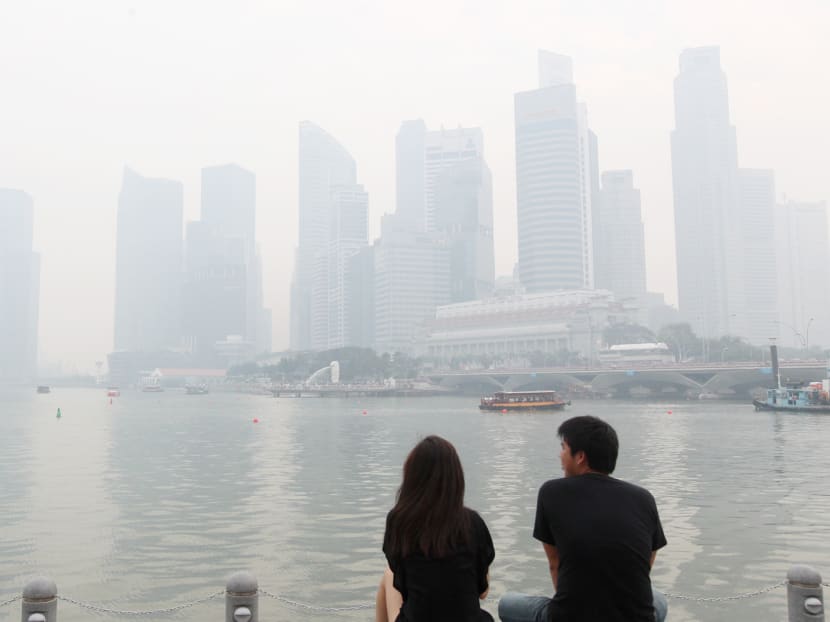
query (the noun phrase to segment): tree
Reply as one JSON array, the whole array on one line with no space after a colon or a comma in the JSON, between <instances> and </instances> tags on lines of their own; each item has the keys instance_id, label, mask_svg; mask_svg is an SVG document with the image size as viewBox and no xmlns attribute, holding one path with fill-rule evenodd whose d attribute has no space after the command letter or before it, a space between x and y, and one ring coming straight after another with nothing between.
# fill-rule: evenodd
<instances>
[{"instance_id":1,"label":"tree","mask_svg":"<svg viewBox=\"0 0 830 622\"><path fill-rule=\"evenodd\" d=\"M682 362L686 360L693 355L698 355L702 352L700 338L696 335L688 323L676 323L663 326L657 336L658 340L667 344L674 354L677 361Z\"/></svg>"}]
</instances>

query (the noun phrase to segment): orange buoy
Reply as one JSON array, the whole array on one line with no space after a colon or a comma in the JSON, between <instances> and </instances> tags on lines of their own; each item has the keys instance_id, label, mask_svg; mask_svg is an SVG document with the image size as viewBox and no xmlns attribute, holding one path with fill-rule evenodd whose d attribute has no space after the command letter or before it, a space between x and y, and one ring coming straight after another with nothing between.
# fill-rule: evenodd
<instances>
[{"instance_id":1,"label":"orange buoy","mask_svg":"<svg viewBox=\"0 0 830 622\"><path fill-rule=\"evenodd\" d=\"M506 414L507 413L507 409L502 409L502 414Z\"/></svg>"},{"instance_id":2,"label":"orange buoy","mask_svg":"<svg viewBox=\"0 0 830 622\"><path fill-rule=\"evenodd\" d=\"M253 423L258 423L259 421L259 419L255 417L253 420Z\"/></svg>"},{"instance_id":3,"label":"orange buoy","mask_svg":"<svg viewBox=\"0 0 830 622\"><path fill-rule=\"evenodd\" d=\"M363 410L362 413L363 415L367 415L367 411L365 410Z\"/></svg>"},{"instance_id":4,"label":"orange buoy","mask_svg":"<svg viewBox=\"0 0 830 622\"><path fill-rule=\"evenodd\" d=\"M668 409L667 414L671 414L674 412L671 410L669 410Z\"/></svg>"}]
</instances>

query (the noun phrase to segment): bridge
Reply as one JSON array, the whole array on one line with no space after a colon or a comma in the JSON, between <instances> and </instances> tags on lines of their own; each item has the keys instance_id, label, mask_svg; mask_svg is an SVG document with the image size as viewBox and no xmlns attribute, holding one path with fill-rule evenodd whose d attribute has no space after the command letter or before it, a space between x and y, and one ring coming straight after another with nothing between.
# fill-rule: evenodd
<instances>
[{"instance_id":1,"label":"bridge","mask_svg":"<svg viewBox=\"0 0 830 622\"><path fill-rule=\"evenodd\" d=\"M722 397L747 397L760 387L772 387L775 383L772 368L756 361L700 364L675 364L604 367L579 367L458 370L435 371L425 375L435 384L465 392L484 392L553 389L587 395L624 397L640 393ZM781 362L780 375L782 383L818 381L827 377L827 366L824 360Z\"/></svg>"}]
</instances>

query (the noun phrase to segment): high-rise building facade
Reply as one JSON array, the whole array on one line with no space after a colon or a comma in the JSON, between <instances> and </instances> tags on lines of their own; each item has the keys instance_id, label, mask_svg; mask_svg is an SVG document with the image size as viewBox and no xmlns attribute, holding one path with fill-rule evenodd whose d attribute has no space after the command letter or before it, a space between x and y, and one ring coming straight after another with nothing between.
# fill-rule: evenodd
<instances>
[{"instance_id":1,"label":"high-rise building facade","mask_svg":"<svg viewBox=\"0 0 830 622\"><path fill-rule=\"evenodd\" d=\"M423 119L403 121L396 138L396 214L400 220L407 222L412 229L420 231L426 229L425 180L425 161L424 156L427 133L427 129Z\"/></svg>"},{"instance_id":2,"label":"high-rise building facade","mask_svg":"<svg viewBox=\"0 0 830 622\"><path fill-rule=\"evenodd\" d=\"M390 214L383 217L381 238L374 244L374 289L375 319L374 333L375 349L380 352L397 352L412 353L425 335L428 323L434 316L436 307L450 302L450 254L445 237L435 232L413 231L406 220L398 218L398 214Z\"/></svg>"},{"instance_id":3,"label":"high-rise building facade","mask_svg":"<svg viewBox=\"0 0 830 622\"><path fill-rule=\"evenodd\" d=\"M33 199L21 190L0 189L0 345L0 381L31 381L37 374L40 268L40 255L33 252Z\"/></svg>"},{"instance_id":4,"label":"high-rise building facade","mask_svg":"<svg viewBox=\"0 0 830 622\"><path fill-rule=\"evenodd\" d=\"M531 293L564 289L579 289L593 286L593 240L592 205L598 166L597 159L596 138L588 128L586 107L577 101L570 58L540 50L539 59L540 88L515 94L515 123L519 274L522 285Z\"/></svg>"},{"instance_id":5,"label":"high-rise building facade","mask_svg":"<svg viewBox=\"0 0 830 622\"><path fill-rule=\"evenodd\" d=\"M183 263L183 185L179 182L170 180L146 178L126 167L124 172L118 204L117 223L116 278L114 341L115 350L154 352L179 347L181 343L181 294Z\"/></svg>"},{"instance_id":6,"label":"high-rise building facade","mask_svg":"<svg viewBox=\"0 0 830 622\"><path fill-rule=\"evenodd\" d=\"M184 318L183 329L186 345L202 364L222 365L226 363L218 353L227 349L222 344L231 339L235 342L235 353L247 351L249 355L271 350L268 310L263 308L261 262L255 240L256 222L256 177L253 173L234 164L203 168L201 185L201 219L187 225L184 295Z\"/></svg>"},{"instance_id":7,"label":"high-rise building facade","mask_svg":"<svg viewBox=\"0 0 830 622\"><path fill-rule=\"evenodd\" d=\"M726 76L721 69L719 50L716 46L684 50L680 56L680 71L674 82L675 124L671 140L679 308L682 316L698 334L709 338L730 333L730 317L744 310L729 302L740 300L741 248L737 243L740 232L740 220L738 216L737 153L735 127L730 124Z\"/></svg>"},{"instance_id":8,"label":"high-rise building facade","mask_svg":"<svg viewBox=\"0 0 830 622\"><path fill-rule=\"evenodd\" d=\"M349 259L368 245L368 195L361 185L331 187L330 228L330 240L325 250L318 255L313 279L311 308L312 338L311 349L316 350L333 349L353 345L349 319L351 298L348 293L348 275Z\"/></svg>"},{"instance_id":9,"label":"high-rise building facade","mask_svg":"<svg viewBox=\"0 0 830 622\"><path fill-rule=\"evenodd\" d=\"M459 128L451 130L428 131L425 136L423 158L425 221L426 231L434 231L438 229L437 196L439 182L449 169L454 168L460 163L472 160L481 160L483 156L483 135L480 128Z\"/></svg>"},{"instance_id":10,"label":"high-rise building facade","mask_svg":"<svg viewBox=\"0 0 830 622\"><path fill-rule=\"evenodd\" d=\"M597 288L613 291L618 300L629 298L639 299L646 294L646 277L644 231L641 214L640 191L633 186L633 174L630 170L604 171L601 177L601 190L595 207L594 238L596 264L595 269L595 284Z\"/></svg>"},{"instance_id":11,"label":"high-rise building facade","mask_svg":"<svg viewBox=\"0 0 830 622\"><path fill-rule=\"evenodd\" d=\"M830 294L826 285L830 280L830 251L828 247L828 225L826 204L822 202L801 202L789 200L776 206L776 240L779 299L779 327L780 343L786 346L800 348L818 345L830 347Z\"/></svg>"},{"instance_id":12,"label":"high-rise building facade","mask_svg":"<svg viewBox=\"0 0 830 622\"><path fill-rule=\"evenodd\" d=\"M450 303L463 302L485 298L493 293L495 282L493 220L492 180L490 170L481 155L458 162L445 169L436 181L434 195L436 230L445 237L450 255L449 277L450 281Z\"/></svg>"},{"instance_id":13,"label":"high-rise building facade","mask_svg":"<svg viewBox=\"0 0 830 622\"><path fill-rule=\"evenodd\" d=\"M775 337L782 333L778 324L778 301L779 291L776 261L775 221L775 183L773 170L763 169L749 169L739 168L738 173L738 209L740 226L736 236L740 252L731 258L741 270L739 282L734 291L740 297L730 296L730 332L746 339L753 344L766 345L770 337Z\"/></svg>"},{"instance_id":14,"label":"high-rise building facade","mask_svg":"<svg viewBox=\"0 0 830 622\"><path fill-rule=\"evenodd\" d=\"M337 294L338 286L330 287L336 279L338 261L330 262L332 250L340 249L341 259L345 260L350 242L337 236L354 233L349 224L358 204L365 210L367 203L363 190L356 183L356 166L352 157L331 135L311 122L301 122L299 129L299 237L291 293L291 348L296 350L319 349L327 348L330 343L340 343L343 339L335 334L331 339L328 319L330 294L334 291L341 301L349 296ZM346 215L344 222L337 219L341 213ZM355 200L355 195L364 197Z\"/></svg>"}]
</instances>

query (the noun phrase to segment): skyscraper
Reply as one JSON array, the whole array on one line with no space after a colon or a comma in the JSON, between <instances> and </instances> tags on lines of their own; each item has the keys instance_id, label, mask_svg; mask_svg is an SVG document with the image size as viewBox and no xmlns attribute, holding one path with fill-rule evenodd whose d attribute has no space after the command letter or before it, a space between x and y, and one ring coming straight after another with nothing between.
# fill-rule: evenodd
<instances>
[{"instance_id":1,"label":"skyscraper","mask_svg":"<svg viewBox=\"0 0 830 622\"><path fill-rule=\"evenodd\" d=\"M306 120L299 125L299 237L291 293L291 349L306 350L328 342L328 336L322 338L319 325L315 328L315 317L322 321L323 309L328 309L328 293L329 253L332 242L332 219L334 192L337 187L356 187L356 166L352 157L335 139L322 129Z\"/></svg>"},{"instance_id":2,"label":"skyscraper","mask_svg":"<svg viewBox=\"0 0 830 622\"><path fill-rule=\"evenodd\" d=\"M313 281L311 309L312 333L312 349L319 350L338 348L353 344L350 332L350 303L348 273L349 259L368 245L368 195L361 185L331 187L330 224L330 238L326 249L318 255Z\"/></svg>"},{"instance_id":3,"label":"skyscraper","mask_svg":"<svg viewBox=\"0 0 830 622\"><path fill-rule=\"evenodd\" d=\"M680 56L680 71L674 82L675 106L675 126L671 138L679 306L681 314L701 336L716 337L730 332L730 317L745 310L734 302L741 299L741 247L738 242L741 235L738 201L736 133L730 122L726 77L720 67L719 49L715 47L685 49Z\"/></svg>"},{"instance_id":4,"label":"skyscraper","mask_svg":"<svg viewBox=\"0 0 830 622\"><path fill-rule=\"evenodd\" d=\"M427 129L423 119L403 121L396 138L396 213L400 219L409 223L414 230L424 230L426 226L426 219L424 158Z\"/></svg>"},{"instance_id":5,"label":"skyscraper","mask_svg":"<svg viewBox=\"0 0 830 622\"><path fill-rule=\"evenodd\" d=\"M594 240L596 261L595 282L597 288L611 290L618 299L635 298L639 300L646 292L646 278L644 234L641 212L640 191L633 186L633 173L629 170L603 171L601 189L595 212L596 219L594 229L596 233Z\"/></svg>"},{"instance_id":6,"label":"skyscraper","mask_svg":"<svg viewBox=\"0 0 830 622\"><path fill-rule=\"evenodd\" d=\"M828 247L827 211L825 202L801 202L790 200L776 206L776 240L779 298L779 333L782 345L804 348L808 345L823 345L826 349L830 344L830 295L826 286L830 279L830 251Z\"/></svg>"},{"instance_id":7,"label":"skyscraper","mask_svg":"<svg viewBox=\"0 0 830 622\"><path fill-rule=\"evenodd\" d=\"M770 337L774 337L782 333L778 324L778 298L780 294L776 263L775 218L775 183L773 171L764 169L742 169L738 169L738 207L739 229L737 233L739 248L738 257L729 259L736 262L741 271L738 285L735 289L739 297L730 296L730 333L746 338L750 343L765 345Z\"/></svg>"},{"instance_id":8,"label":"skyscraper","mask_svg":"<svg viewBox=\"0 0 830 622\"><path fill-rule=\"evenodd\" d=\"M490 171L482 156L478 155L474 158L463 160L445 169L436 180L434 194L435 227L444 237L450 253L449 277L450 281L450 303L463 302L485 298L492 294L495 282L493 224L492 180Z\"/></svg>"},{"instance_id":9,"label":"skyscraper","mask_svg":"<svg viewBox=\"0 0 830 622\"><path fill-rule=\"evenodd\" d=\"M114 346L116 350L153 352L178 347L181 339L181 294L183 259L183 188L180 182L163 179L153 179L144 177L125 167L119 199L117 219L116 281Z\"/></svg>"},{"instance_id":10,"label":"skyscraper","mask_svg":"<svg viewBox=\"0 0 830 622\"><path fill-rule=\"evenodd\" d=\"M40 266L40 256L32 251L33 243L33 199L21 190L0 189L0 345L0 380L11 380L28 381L34 378L37 372Z\"/></svg>"},{"instance_id":11,"label":"skyscraper","mask_svg":"<svg viewBox=\"0 0 830 622\"><path fill-rule=\"evenodd\" d=\"M596 139L588 128L586 107L577 101L570 58L549 52L539 51L539 89L517 93L514 100L515 112L519 278L528 292L593 287L593 254L592 193L597 175Z\"/></svg>"},{"instance_id":12,"label":"skyscraper","mask_svg":"<svg viewBox=\"0 0 830 622\"><path fill-rule=\"evenodd\" d=\"M234 164L202 168L200 221L188 224L184 296L184 331L187 344L202 363L222 364L217 358L218 344L232 337L236 340L235 355L240 355L247 350L248 355L270 350L270 335L265 318L267 311L263 308L261 262L255 240L256 196L256 179L254 174Z\"/></svg>"},{"instance_id":13,"label":"skyscraper","mask_svg":"<svg viewBox=\"0 0 830 622\"><path fill-rule=\"evenodd\" d=\"M483 158L483 136L480 128L459 128L451 130L428 131L425 136L423 158L425 221L427 231L435 231L438 227L437 200L437 189L439 181L448 169L454 168L459 163ZM404 181L413 173L404 169Z\"/></svg>"}]
</instances>

